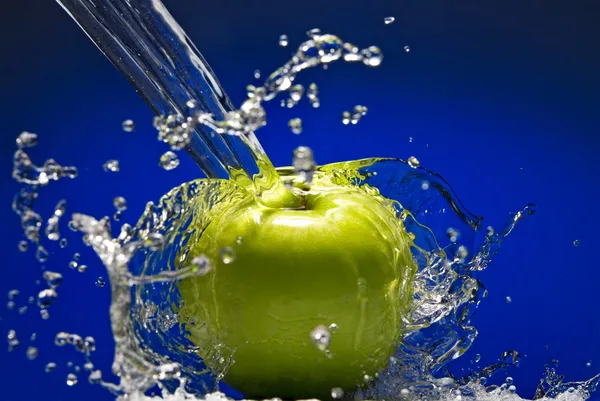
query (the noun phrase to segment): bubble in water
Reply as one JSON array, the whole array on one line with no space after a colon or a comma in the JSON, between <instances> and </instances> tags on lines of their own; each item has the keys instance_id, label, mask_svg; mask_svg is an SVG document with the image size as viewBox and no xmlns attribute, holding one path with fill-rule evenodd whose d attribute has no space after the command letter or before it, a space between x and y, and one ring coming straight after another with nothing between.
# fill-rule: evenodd
<instances>
[{"instance_id":1,"label":"bubble in water","mask_svg":"<svg viewBox=\"0 0 600 401\"><path fill-rule=\"evenodd\" d=\"M68 241L67 238L62 238L59 243L60 248L64 248L68 245Z\"/></svg>"},{"instance_id":2,"label":"bubble in water","mask_svg":"<svg viewBox=\"0 0 600 401\"><path fill-rule=\"evenodd\" d=\"M294 134L298 135L302 133L303 128L302 124L302 120L299 118L292 118L288 123L288 125Z\"/></svg>"},{"instance_id":3,"label":"bubble in water","mask_svg":"<svg viewBox=\"0 0 600 401\"><path fill-rule=\"evenodd\" d=\"M308 88L307 93L307 97L313 108L318 108L320 105L320 101L318 97L318 87L315 83L311 83Z\"/></svg>"},{"instance_id":4,"label":"bubble in water","mask_svg":"<svg viewBox=\"0 0 600 401\"><path fill-rule=\"evenodd\" d=\"M261 75L261 74L260 70L256 69L254 72L254 78L256 79L260 79Z\"/></svg>"},{"instance_id":5,"label":"bubble in water","mask_svg":"<svg viewBox=\"0 0 600 401\"><path fill-rule=\"evenodd\" d=\"M39 292L38 294L37 303L39 307L44 308L44 309L49 307L55 300L57 296L57 292L52 288L48 289L46 289Z\"/></svg>"},{"instance_id":6,"label":"bubble in water","mask_svg":"<svg viewBox=\"0 0 600 401\"><path fill-rule=\"evenodd\" d=\"M29 360L33 360L37 358L39 353L38 348L31 346L29 347L28 347L26 351L26 355Z\"/></svg>"},{"instance_id":7,"label":"bubble in water","mask_svg":"<svg viewBox=\"0 0 600 401\"><path fill-rule=\"evenodd\" d=\"M208 274L211 270L211 266L208 259L204 255L200 255L193 258L191 262L198 270L197 269L197 274L200 275L204 275ZM231 263L229 262L225 262L224 260L224 263Z\"/></svg>"},{"instance_id":8,"label":"bubble in water","mask_svg":"<svg viewBox=\"0 0 600 401\"><path fill-rule=\"evenodd\" d=\"M405 47L404 45L404 51L408 53L408 52L412 51L411 50L410 46L406 45Z\"/></svg>"},{"instance_id":9,"label":"bubble in water","mask_svg":"<svg viewBox=\"0 0 600 401\"><path fill-rule=\"evenodd\" d=\"M73 386L77 384L78 383L78 379L76 375L72 373L67 374L67 378L66 382L68 386Z\"/></svg>"},{"instance_id":10,"label":"bubble in water","mask_svg":"<svg viewBox=\"0 0 600 401\"><path fill-rule=\"evenodd\" d=\"M17 147L20 149L32 147L36 146L38 143L38 135L34 133L24 131L17 137L16 141Z\"/></svg>"},{"instance_id":11,"label":"bubble in water","mask_svg":"<svg viewBox=\"0 0 600 401\"><path fill-rule=\"evenodd\" d=\"M283 34L279 36L279 45L282 47L286 47L288 44L289 43L287 35Z\"/></svg>"},{"instance_id":12,"label":"bubble in water","mask_svg":"<svg viewBox=\"0 0 600 401\"><path fill-rule=\"evenodd\" d=\"M327 328L327 327L320 325L311 330L310 337L316 348L324 352L329 348L331 340L331 334Z\"/></svg>"},{"instance_id":13,"label":"bubble in water","mask_svg":"<svg viewBox=\"0 0 600 401\"><path fill-rule=\"evenodd\" d=\"M127 209L127 202L125 198L121 196L118 196L114 198L113 203L114 207L119 211L123 211Z\"/></svg>"},{"instance_id":14,"label":"bubble in water","mask_svg":"<svg viewBox=\"0 0 600 401\"><path fill-rule=\"evenodd\" d=\"M45 263L48 259L48 253L42 245L39 245L36 251L36 259L41 263Z\"/></svg>"},{"instance_id":15,"label":"bubble in water","mask_svg":"<svg viewBox=\"0 0 600 401\"><path fill-rule=\"evenodd\" d=\"M413 168L416 168L420 166L420 162L419 161L416 157L412 156L410 158L409 156L408 162L409 166Z\"/></svg>"},{"instance_id":16,"label":"bubble in water","mask_svg":"<svg viewBox=\"0 0 600 401\"><path fill-rule=\"evenodd\" d=\"M312 151L309 147L301 146L294 150L293 163L294 171L302 177L307 185L311 185L316 165Z\"/></svg>"},{"instance_id":17,"label":"bubble in water","mask_svg":"<svg viewBox=\"0 0 600 401\"><path fill-rule=\"evenodd\" d=\"M581 240L577 239L573 241L573 245L576 247L578 247L580 245L580 241Z\"/></svg>"},{"instance_id":18,"label":"bubble in water","mask_svg":"<svg viewBox=\"0 0 600 401\"><path fill-rule=\"evenodd\" d=\"M83 264L82 264L77 267L78 272L84 273L83 272L87 271L87 265Z\"/></svg>"},{"instance_id":19,"label":"bubble in water","mask_svg":"<svg viewBox=\"0 0 600 401\"><path fill-rule=\"evenodd\" d=\"M56 363L52 362L50 362L46 364L45 369L44 369L46 373L51 373L56 367L57 366Z\"/></svg>"},{"instance_id":20,"label":"bubble in water","mask_svg":"<svg viewBox=\"0 0 600 401\"><path fill-rule=\"evenodd\" d=\"M119 172L120 170L120 164L118 160L110 159L103 164L103 170L106 172Z\"/></svg>"},{"instance_id":21,"label":"bubble in water","mask_svg":"<svg viewBox=\"0 0 600 401\"><path fill-rule=\"evenodd\" d=\"M133 120L129 119L122 121L122 127L123 131L127 132L131 132L134 130L135 126Z\"/></svg>"},{"instance_id":22,"label":"bubble in water","mask_svg":"<svg viewBox=\"0 0 600 401\"><path fill-rule=\"evenodd\" d=\"M18 247L19 251L24 252L26 252L28 248L28 244L27 241L23 240L18 243Z\"/></svg>"},{"instance_id":23,"label":"bubble in water","mask_svg":"<svg viewBox=\"0 0 600 401\"><path fill-rule=\"evenodd\" d=\"M43 277L49 287L54 288L56 288L61 284L63 276L59 273L50 271L46 271L43 273Z\"/></svg>"},{"instance_id":24,"label":"bubble in water","mask_svg":"<svg viewBox=\"0 0 600 401\"><path fill-rule=\"evenodd\" d=\"M391 16L389 16L384 18L384 23L387 25L391 24L395 21L395 17Z\"/></svg>"},{"instance_id":25,"label":"bubble in water","mask_svg":"<svg viewBox=\"0 0 600 401\"><path fill-rule=\"evenodd\" d=\"M99 276L95 282L95 285L100 288L104 287L106 283L105 282L104 278L101 275L100 278Z\"/></svg>"},{"instance_id":26,"label":"bubble in water","mask_svg":"<svg viewBox=\"0 0 600 401\"><path fill-rule=\"evenodd\" d=\"M343 389L339 387L335 387L331 389L331 397L334 399L340 399L343 397L344 393Z\"/></svg>"},{"instance_id":27,"label":"bubble in water","mask_svg":"<svg viewBox=\"0 0 600 401\"><path fill-rule=\"evenodd\" d=\"M383 55L381 51L378 47L374 46L370 46L370 47L361 51L362 59L364 64L368 66L375 67L380 65L383 59Z\"/></svg>"},{"instance_id":28,"label":"bubble in water","mask_svg":"<svg viewBox=\"0 0 600 401\"><path fill-rule=\"evenodd\" d=\"M235 256L235 251L230 247L224 247L226 248L221 249L220 256L223 263L228 264L232 263L235 259L236 255Z\"/></svg>"},{"instance_id":29,"label":"bubble in water","mask_svg":"<svg viewBox=\"0 0 600 401\"><path fill-rule=\"evenodd\" d=\"M505 299L506 303L510 303L512 302L512 298L509 296L508 295Z\"/></svg>"},{"instance_id":30,"label":"bubble in water","mask_svg":"<svg viewBox=\"0 0 600 401\"><path fill-rule=\"evenodd\" d=\"M178 157L175 153L171 151L167 151L160 157L159 162L160 167L161 167L167 171L172 170L179 166L180 162Z\"/></svg>"}]
</instances>

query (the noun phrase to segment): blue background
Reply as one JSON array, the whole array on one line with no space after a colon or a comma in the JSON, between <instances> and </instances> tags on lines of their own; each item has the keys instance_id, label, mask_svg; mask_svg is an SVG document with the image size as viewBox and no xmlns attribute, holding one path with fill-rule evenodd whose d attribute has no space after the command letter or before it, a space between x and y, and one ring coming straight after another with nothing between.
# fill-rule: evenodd
<instances>
[{"instance_id":1,"label":"blue background","mask_svg":"<svg viewBox=\"0 0 600 401\"><path fill-rule=\"evenodd\" d=\"M600 83L598 6L591 0L452 1L420 0L384 1L303 0L299 2L226 0L210 2L166 2L167 6L199 47L237 105L257 68L265 73L285 62L308 28L318 27L362 47L378 44L386 55L380 68L340 64L302 75L300 83L318 82L322 107L314 111L305 100L296 108L284 111L276 102L267 109L269 125L257 134L276 165L290 164L292 150L300 144L311 146L319 163L374 156L417 157L423 166L443 174L469 209L484 216L489 224L499 227L511 212L530 202L538 204L538 213L520 224L489 269L480 276L490 292L473 319L481 334L457 368L470 367L476 353L482 354L480 367L495 362L504 350L516 349L525 356L520 367L508 370L522 396L531 398L545 364L558 358L560 371L571 380L585 380L600 371L597 247L600 210L597 206L600 148L598 111ZM22 254L16 248L21 235L18 219L9 206L19 186L10 179L14 139L23 129L40 134L40 144L29 153L39 165L50 156L62 164L78 166L81 175L75 180L64 180L42 189L36 209L46 218L58 200L66 196L69 210L100 216L113 213L112 199L120 194L129 200L123 221L134 223L148 200L155 200L173 186L199 176L199 171L182 152L180 168L167 173L156 164L167 145L157 142L148 107L58 5L51 1L22 0L5 5L1 18L2 133L0 137L0 221L1 261L0 301L11 288L21 289L17 308L40 290L41 271L32 251ZM61 226L70 242L66 249L47 246L52 253L46 267L66 276L48 321L42 321L35 305L23 316L0 305L0 334L15 328L22 345L10 354L0 344L0 400L109 400L114 398L81 375L79 385L66 387L67 360L82 366L81 354L51 344L58 330L96 336L98 347L93 359L108 378L113 348L108 321L109 289L94 286L97 277L105 274L97 257L66 229L66 217ZM340 114L357 104L365 104L370 112L355 126L342 126ZM81 252L89 271L81 273L66 268L73 252ZM31 332L38 332L39 358L30 362L25 356ZM304 118L304 134L291 134L286 123L292 117ZM111 157L121 160L120 173L104 173L101 164ZM129 117L137 123L135 133L123 133L119 124ZM282 48L276 44L281 33L289 34L290 46ZM43 373L48 360L59 363L54 373ZM391 14L397 21L386 26L382 19Z\"/></svg>"}]
</instances>

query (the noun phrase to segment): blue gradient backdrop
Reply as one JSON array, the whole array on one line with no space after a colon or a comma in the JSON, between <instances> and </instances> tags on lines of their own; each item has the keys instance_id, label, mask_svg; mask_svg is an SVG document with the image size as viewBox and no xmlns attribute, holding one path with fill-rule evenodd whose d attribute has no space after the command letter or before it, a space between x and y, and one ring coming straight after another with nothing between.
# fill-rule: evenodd
<instances>
[{"instance_id":1,"label":"blue gradient backdrop","mask_svg":"<svg viewBox=\"0 0 600 401\"><path fill-rule=\"evenodd\" d=\"M531 398L545 364L558 358L561 372L571 380L583 380L600 371L600 322L598 288L600 276L596 259L600 209L596 206L600 171L599 98L598 4L592 0L450 1L421 0L383 1L302 0L297 2L224 0L210 2L170 1L166 4L200 48L237 105L243 98L245 85L253 81L253 70L270 71L285 61L309 28L320 27L362 47L376 43L386 55L381 68L339 64L301 75L300 82L318 82L322 107L315 111L305 104L287 111L274 104L268 108L269 125L257 134L276 165L289 164L293 148L301 144L313 147L318 163L374 156L417 157L423 165L442 174L453 186L466 206L497 227L514 211L530 202L538 204L538 213L523 222L507 240L501 254L481 277L489 291L474 320L481 336L455 369L466 368L479 352L482 366L495 362L504 350L516 349L525 356L520 367L509 370L521 395ZM22 0L6 4L0 18L3 127L0 137L0 239L1 243L0 316L1 343L9 329L16 329L22 345L11 354L0 344L0 400L109 400L114 398L97 386L89 385L83 374L78 385L66 387L67 360L82 366L81 356L71 349L54 347L52 340L58 330L96 336L98 347L94 360L108 378L113 348L108 321L109 288L97 288L93 283L104 271L96 256L62 225L70 244L65 250L47 247L52 253L46 268L63 273L65 277L49 321L42 321L34 305L22 316L5 308L7 290L20 288L19 307L40 290L41 271L32 251L22 254L16 248L21 235L18 218L9 208L18 187L10 178L14 139L24 129L40 134L40 145L30 153L39 164L51 156L60 163L80 167L77 180L55 183L42 189L37 208L46 217L61 196L68 198L68 210L100 216L113 213L112 198L122 194L130 203L123 220L134 223L147 201L155 199L177 184L198 177L199 171L183 153L181 167L168 173L157 166L157 158L167 147L156 141L149 108L54 1ZM361 103L370 108L367 116L356 126L342 126L341 112ZM30 362L25 356L31 332L38 332L39 358ZM84 274L67 269L67 263L77 250L89 268ZM291 117L302 117L305 129L301 136L292 135L286 124ZM121 173L104 173L101 164L111 157L121 160ZM129 118L137 122L134 134L121 131L121 121ZM291 47L281 48L276 43L280 34L289 34ZM53 374L43 373L48 360L59 363ZM389 26L382 22L390 14L397 20Z\"/></svg>"}]
</instances>

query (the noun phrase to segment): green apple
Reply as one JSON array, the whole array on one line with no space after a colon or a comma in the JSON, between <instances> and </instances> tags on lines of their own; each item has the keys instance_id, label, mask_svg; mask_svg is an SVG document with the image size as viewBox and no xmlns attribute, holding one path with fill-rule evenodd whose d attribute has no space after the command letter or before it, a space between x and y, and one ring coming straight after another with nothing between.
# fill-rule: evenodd
<instances>
[{"instance_id":1,"label":"green apple","mask_svg":"<svg viewBox=\"0 0 600 401\"><path fill-rule=\"evenodd\" d=\"M240 195L236 201L215 207L210 222L192 243L188 259L203 254L211 260L213 267L209 274L185 279L178 285L183 302L180 312L182 317L195 320L196 324L187 326L191 340L198 346L206 364L217 371L230 355L233 361L222 380L249 398L331 398L331 389L338 387L347 392L356 390L370 377L385 367L402 335L402 321L412 298L412 283L416 270L411 254L411 239L385 198L357 187L316 182L304 196L304 207L297 209L269 207L257 201L255 196ZM338 330L331 330L329 347L317 346L311 334L316 327L327 328L334 323Z\"/></svg>"}]
</instances>

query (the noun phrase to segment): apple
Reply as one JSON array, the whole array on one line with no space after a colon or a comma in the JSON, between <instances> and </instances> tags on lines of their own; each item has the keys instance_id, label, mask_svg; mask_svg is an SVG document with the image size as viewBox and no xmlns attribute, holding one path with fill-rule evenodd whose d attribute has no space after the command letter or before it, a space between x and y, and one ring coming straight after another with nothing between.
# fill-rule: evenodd
<instances>
[{"instance_id":1,"label":"apple","mask_svg":"<svg viewBox=\"0 0 600 401\"><path fill-rule=\"evenodd\" d=\"M410 304L416 266L411 255L411 239L385 198L354 186L337 186L325 181L316 183L303 195L304 207L297 209L265 206L249 191L241 189L237 200L213 207L210 222L198 236L190 241L189 259L202 255L208 257L213 266L207 275L186 278L178 284L183 304L180 310L180 317L197 322L187 326L190 340L196 344L207 366L217 372L231 356L233 362L223 376L223 381L246 396L254 398L331 398L331 388L341 388L346 392L354 391L386 366L402 336L402 319Z\"/></svg>"}]
</instances>

